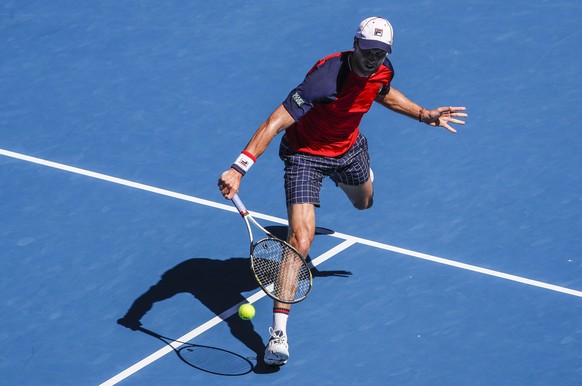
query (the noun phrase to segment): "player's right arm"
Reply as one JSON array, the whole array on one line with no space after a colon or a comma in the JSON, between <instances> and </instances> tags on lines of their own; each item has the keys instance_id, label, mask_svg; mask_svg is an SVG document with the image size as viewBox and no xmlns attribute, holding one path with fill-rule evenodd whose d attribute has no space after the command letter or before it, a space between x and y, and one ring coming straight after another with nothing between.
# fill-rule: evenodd
<instances>
[{"instance_id":1,"label":"player's right arm","mask_svg":"<svg viewBox=\"0 0 582 386\"><path fill-rule=\"evenodd\" d=\"M245 148L243 153L251 155L256 159L266 150L276 135L291 126L295 121L283 105L279 105L271 114L266 121L261 124ZM237 168L232 167L222 173L218 181L218 186L220 191L225 198L230 199L238 192L243 174Z\"/></svg>"}]
</instances>

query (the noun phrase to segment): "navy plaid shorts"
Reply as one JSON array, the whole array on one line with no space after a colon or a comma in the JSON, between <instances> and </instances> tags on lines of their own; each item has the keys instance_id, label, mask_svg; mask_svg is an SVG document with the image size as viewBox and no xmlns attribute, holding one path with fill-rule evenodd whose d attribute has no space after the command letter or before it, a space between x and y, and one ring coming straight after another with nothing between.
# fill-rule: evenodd
<instances>
[{"instance_id":1,"label":"navy plaid shorts","mask_svg":"<svg viewBox=\"0 0 582 386\"><path fill-rule=\"evenodd\" d=\"M357 140L350 150L341 156L335 157L327 157L295 152L289 145L284 135L281 141L279 155L285 164L285 186L287 207L293 204L309 203L320 207L320 191L324 177L330 177L336 184L340 183L351 186L359 186L367 182L370 177L370 162L367 139L360 132Z\"/></svg>"}]
</instances>

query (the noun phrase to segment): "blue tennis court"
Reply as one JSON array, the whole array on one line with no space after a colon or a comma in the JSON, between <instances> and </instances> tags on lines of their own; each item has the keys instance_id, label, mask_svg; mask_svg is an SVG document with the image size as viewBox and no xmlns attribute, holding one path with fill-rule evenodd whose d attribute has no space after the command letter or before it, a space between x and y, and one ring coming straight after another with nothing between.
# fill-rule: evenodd
<instances>
[{"instance_id":1,"label":"blue tennis court","mask_svg":"<svg viewBox=\"0 0 582 386\"><path fill-rule=\"evenodd\" d=\"M1 279L0 383L10 385L163 385L172 383L210 385L582 385L582 144L577 127L582 78L579 72L582 3L571 1L410 1L401 5L349 1L193 2L111 1L4 2L0 7L0 215ZM279 369L256 365L256 357L268 339L272 304L252 279L247 265L248 237L243 222L231 203L223 199L215 185L221 172L231 164L255 130L320 57L350 48L359 21L373 15L387 17L394 27L394 87L424 106L466 105L470 116L456 136L374 106L360 127L368 139L375 177L375 204L369 211L356 211L330 180L324 186L316 220L320 229L309 255L316 266L313 292L292 310L288 329L291 354L290 362ZM282 163L277 138L244 179L240 195L258 220L276 232L286 232ZM211 364L225 370L219 374L187 365L160 339L116 324L127 313L138 316L144 328L158 334L230 354ZM248 323L237 318L235 309L245 300L254 303L258 315ZM228 369L238 357L247 367L238 374Z\"/></svg>"}]
</instances>

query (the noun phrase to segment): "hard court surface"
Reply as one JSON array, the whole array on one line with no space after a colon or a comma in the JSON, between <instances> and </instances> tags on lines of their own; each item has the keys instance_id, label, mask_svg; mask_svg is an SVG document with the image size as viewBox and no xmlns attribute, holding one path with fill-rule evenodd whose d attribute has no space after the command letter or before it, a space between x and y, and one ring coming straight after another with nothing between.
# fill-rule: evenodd
<instances>
[{"instance_id":1,"label":"hard court surface","mask_svg":"<svg viewBox=\"0 0 582 386\"><path fill-rule=\"evenodd\" d=\"M192 2L188 1L5 1L0 4L0 249L0 383L7 385L543 385L581 385L582 379L582 144L579 134L580 71L582 2L574 1L451 1L363 2L349 1ZM394 25L394 87L425 107L467 105L470 117L456 136L374 106L360 126L368 138L375 177L375 205L359 213L330 181L325 182L316 225L327 230L317 235L310 256L318 264L312 294L292 309L289 325L290 363L274 370L255 365L257 343L267 343L272 304L248 277L248 238L241 218L217 191L216 180L243 148L254 131L320 57L350 48L359 20L375 15L387 17ZM284 233L286 216L277 138L245 178L239 195L265 226ZM224 350L250 359L244 375L217 375L187 365L160 340L116 324L138 298L144 300L142 326L161 335ZM258 314L251 322L240 323L233 314L242 301L253 301ZM163 286L165 292L156 298L149 295Z\"/></svg>"}]
</instances>

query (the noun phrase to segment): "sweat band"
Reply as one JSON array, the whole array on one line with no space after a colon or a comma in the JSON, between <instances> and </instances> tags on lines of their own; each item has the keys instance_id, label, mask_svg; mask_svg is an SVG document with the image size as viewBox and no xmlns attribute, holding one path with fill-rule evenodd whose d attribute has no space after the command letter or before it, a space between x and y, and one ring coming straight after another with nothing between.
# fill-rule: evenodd
<instances>
[{"instance_id":1,"label":"sweat band","mask_svg":"<svg viewBox=\"0 0 582 386\"><path fill-rule=\"evenodd\" d=\"M253 165L256 161L256 157L247 151L243 151L231 166L233 168L244 176Z\"/></svg>"}]
</instances>

